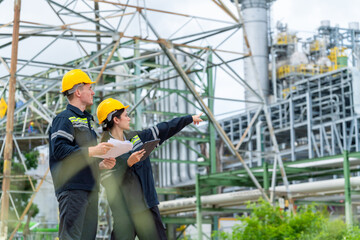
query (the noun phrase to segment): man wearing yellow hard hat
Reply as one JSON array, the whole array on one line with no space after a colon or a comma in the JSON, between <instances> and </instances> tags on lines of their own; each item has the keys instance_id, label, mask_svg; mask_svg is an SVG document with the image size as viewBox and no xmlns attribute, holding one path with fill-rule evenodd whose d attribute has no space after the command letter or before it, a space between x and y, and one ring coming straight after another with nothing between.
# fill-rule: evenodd
<instances>
[{"instance_id":1,"label":"man wearing yellow hard hat","mask_svg":"<svg viewBox=\"0 0 360 240\"><path fill-rule=\"evenodd\" d=\"M113 170L105 170L101 177L101 182L105 189L106 193L113 217L113 225L112 240L133 239L137 236L141 240L146 240L167 239L166 233L163 225L158 207L159 202L157 197L150 159L149 157L140 161L145 152L141 149L145 142L153 140L159 140L159 144L161 144L191 123L198 124L202 121L200 117L202 113L193 116L189 115L173 119L168 122L162 122L148 129L140 131L130 131L130 118L127 113L128 106L124 106L121 102L115 99L109 98L101 102L97 109L97 116L100 124L103 124L104 131L101 142L105 142L110 138L114 138L121 141L128 140L133 143L133 149L128 153L126 153L116 158L117 163Z\"/></svg>"},{"instance_id":2,"label":"man wearing yellow hard hat","mask_svg":"<svg viewBox=\"0 0 360 240\"><path fill-rule=\"evenodd\" d=\"M59 237L61 240L70 239L95 239L97 230L98 214L99 169L110 169L114 167L116 162L114 158L99 160L92 156L105 154L113 145L109 143L103 143L97 144L97 136L94 130L93 123L93 116L85 110L87 106L93 105L93 100L94 92L91 87L93 83L87 74L79 69L75 69L68 72L63 76L62 83L62 93L66 96L69 103L66 109L54 118L49 133L50 168L55 189L56 196L59 204L59 216L60 220L59 229Z\"/></svg>"}]
</instances>

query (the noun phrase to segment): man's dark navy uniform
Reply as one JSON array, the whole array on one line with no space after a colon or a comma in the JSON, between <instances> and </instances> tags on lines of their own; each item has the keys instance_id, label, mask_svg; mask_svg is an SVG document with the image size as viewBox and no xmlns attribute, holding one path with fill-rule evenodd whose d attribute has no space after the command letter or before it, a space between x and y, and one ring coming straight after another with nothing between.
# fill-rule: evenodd
<instances>
[{"instance_id":1,"label":"man's dark navy uniform","mask_svg":"<svg viewBox=\"0 0 360 240\"><path fill-rule=\"evenodd\" d=\"M91 114L85 111L86 107L93 104L93 100L94 92L91 87L92 82L86 73L79 69L75 69L66 73L62 80L62 92L67 98L69 103L66 109L54 118L49 133L49 149L50 161L49 163L59 207L59 237L61 240L74 239L95 239L97 230L98 212L99 168L110 169L115 165L116 159L97 159L92 156L105 154L113 145L105 143L97 144L97 138L93 126L93 118Z\"/></svg>"},{"instance_id":2,"label":"man's dark navy uniform","mask_svg":"<svg viewBox=\"0 0 360 240\"><path fill-rule=\"evenodd\" d=\"M69 104L66 110L62 112L54 118L49 133L50 145L50 167L57 197L62 191L78 189L76 190L97 191L99 187L97 181L99 173L99 169L98 164L100 159L89 158L89 154L88 147L97 145L97 136L93 127L93 116L86 111L83 112L79 109Z\"/></svg>"}]
</instances>

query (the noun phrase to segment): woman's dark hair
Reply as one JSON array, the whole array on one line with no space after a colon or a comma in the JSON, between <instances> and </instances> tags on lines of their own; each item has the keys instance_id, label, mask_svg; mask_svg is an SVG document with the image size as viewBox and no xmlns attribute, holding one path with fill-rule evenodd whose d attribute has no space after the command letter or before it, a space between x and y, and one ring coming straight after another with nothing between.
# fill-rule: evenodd
<instances>
[{"instance_id":1,"label":"woman's dark hair","mask_svg":"<svg viewBox=\"0 0 360 240\"><path fill-rule=\"evenodd\" d=\"M114 119L115 117L120 118L121 114L123 113L125 109L123 108L124 109L117 110L112 116L111 120L109 122L108 119L106 119L104 120L103 131L108 131L113 127L114 123Z\"/></svg>"},{"instance_id":2,"label":"woman's dark hair","mask_svg":"<svg viewBox=\"0 0 360 240\"><path fill-rule=\"evenodd\" d=\"M104 142L108 141L109 137L109 134L106 133L113 127L114 123L114 117L118 117L119 118L124 111L126 109L119 109L121 110L117 110L112 116L111 121L108 121L106 118L104 121L103 127L103 131L100 142Z\"/></svg>"}]
</instances>

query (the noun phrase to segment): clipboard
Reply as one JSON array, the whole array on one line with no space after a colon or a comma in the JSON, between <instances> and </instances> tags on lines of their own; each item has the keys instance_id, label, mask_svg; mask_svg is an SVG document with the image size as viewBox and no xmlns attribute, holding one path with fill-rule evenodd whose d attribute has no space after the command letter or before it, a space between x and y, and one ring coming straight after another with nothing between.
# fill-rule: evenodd
<instances>
[{"instance_id":1,"label":"clipboard","mask_svg":"<svg viewBox=\"0 0 360 240\"><path fill-rule=\"evenodd\" d=\"M144 143L140 150L145 149L146 153L144 155L140 160L141 161L145 160L155 148L158 145L160 141L160 139L158 139L154 140L148 141Z\"/></svg>"}]
</instances>

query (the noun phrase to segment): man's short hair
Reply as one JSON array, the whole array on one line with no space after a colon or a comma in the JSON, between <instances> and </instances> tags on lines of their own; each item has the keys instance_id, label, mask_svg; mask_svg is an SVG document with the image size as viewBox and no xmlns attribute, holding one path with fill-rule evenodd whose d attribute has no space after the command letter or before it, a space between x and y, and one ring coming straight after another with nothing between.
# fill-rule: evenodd
<instances>
[{"instance_id":1,"label":"man's short hair","mask_svg":"<svg viewBox=\"0 0 360 240\"><path fill-rule=\"evenodd\" d=\"M72 100L74 95L73 94L77 89L81 90L85 84L84 83L80 83L75 85L74 84L73 88L69 89L69 90L64 92L63 95L67 97L69 99L67 100Z\"/></svg>"}]
</instances>

